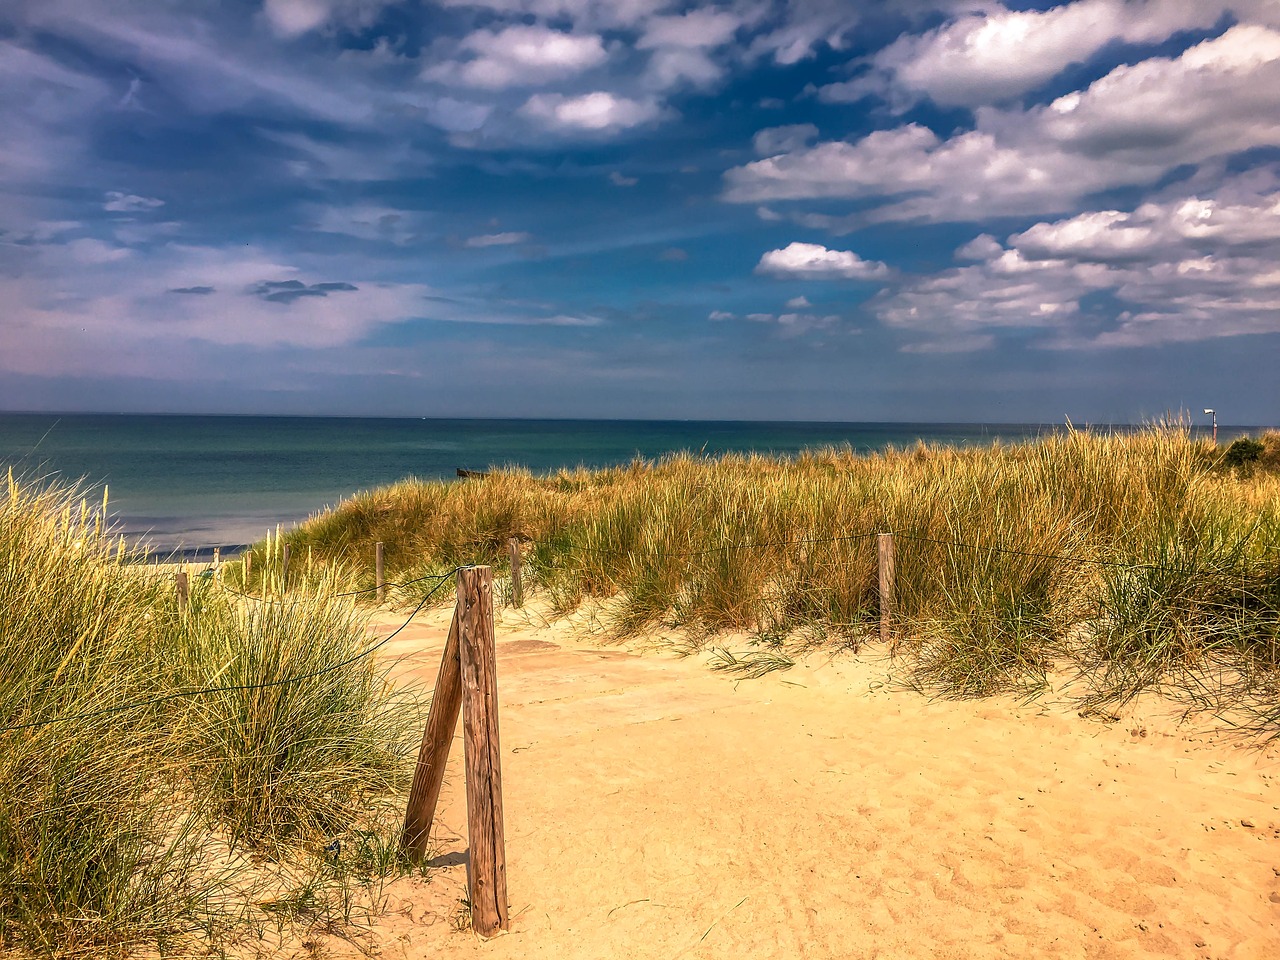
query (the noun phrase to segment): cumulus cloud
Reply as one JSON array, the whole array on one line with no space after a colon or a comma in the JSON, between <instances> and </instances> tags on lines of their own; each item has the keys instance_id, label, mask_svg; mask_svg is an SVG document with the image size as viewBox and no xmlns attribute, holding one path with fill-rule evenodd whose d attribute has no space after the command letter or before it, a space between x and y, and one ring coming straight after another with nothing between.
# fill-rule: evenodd
<instances>
[{"instance_id":1,"label":"cumulus cloud","mask_svg":"<svg viewBox=\"0 0 1280 960\"><path fill-rule=\"evenodd\" d=\"M1029 110L979 109L976 129L944 139L919 123L875 132L856 142L830 141L750 163L727 172L725 198L748 203L821 198L899 198L867 213L864 220L912 220L981 219L992 215L1059 212L1073 207L1090 194L1115 187L1153 183L1177 166L1199 163L1253 148L1280 145L1280 31L1242 24L1173 58L1153 58L1118 68L1083 90Z\"/></svg>"},{"instance_id":2,"label":"cumulus cloud","mask_svg":"<svg viewBox=\"0 0 1280 960\"><path fill-rule=\"evenodd\" d=\"M263 11L272 28L280 35L287 38L293 38L324 26L335 21L347 26L368 25L382 8L391 4L395 0L265 0Z\"/></svg>"},{"instance_id":3,"label":"cumulus cloud","mask_svg":"<svg viewBox=\"0 0 1280 960\"><path fill-rule=\"evenodd\" d=\"M461 44L462 49L474 55L470 60L438 63L424 71L423 78L446 84L459 83L469 86L496 90L520 86L534 86L574 76L604 63L608 55L599 36L567 33L539 25L515 25L496 30L481 30L471 34Z\"/></svg>"},{"instance_id":4,"label":"cumulus cloud","mask_svg":"<svg viewBox=\"0 0 1280 960\"><path fill-rule=\"evenodd\" d=\"M1132 212L1114 210L1090 211L1065 220L1039 223L1009 238L1009 244L1025 255L1042 260L1061 258L1100 263L1124 262L1170 256L1179 251L1187 257L1200 250L1221 250L1280 242L1280 190L1250 190L1246 179L1228 183L1210 197L1192 196L1169 201L1144 203Z\"/></svg>"},{"instance_id":5,"label":"cumulus cloud","mask_svg":"<svg viewBox=\"0 0 1280 960\"><path fill-rule=\"evenodd\" d=\"M1280 237L1280 183L1275 175L1254 173L1230 180L1209 196L1176 196L1142 204L1132 211L1089 211L1063 220L1041 222L1000 242L982 234L956 252L959 258L978 262L909 281L875 299L874 308L882 323L918 335L912 349L978 349L995 343L999 329L1043 330L1042 345L1059 349L1134 346L1280 332L1280 275L1268 253ZM1103 293L1121 305L1118 309L1085 308L1087 296Z\"/></svg>"},{"instance_id":6,"label":"cumulus cloud","mask_svg":"<svg viewBox=\"0 0 1280 960\"><path fill-rule=\"evenodd\" d=\"M913 97L926 96L941 105L974 107L1017 97L1044 84L1072 63L1085 60L1111 42L1156 43L1180 31L1210 28L1222 17L1226 4L1204 0L1080 0L1042 11L1012 11L997 4L962 16L921 35L904 35L871 57L872 73L856 80L822 87L818 96L829 102L848 102L876 92L906 105Z\"/></svg>"},{"instance_id":7,"label":"cumulus cloud","mask_svg":"<svg viewBox=\"0 0 1280 960\"><path fill-rule=\"evenodd\" d=\"M851 251L830 250L819 244L794 242L783 248L766 252L761 258L756 268L756 273L782 278L795 277L811 279L874 279L885 277L889 272L886 264L876 261L867 261Z\"/></svg>"},{"instance_id":8,"label":"cumulus cloud","mask_svg":"<svg viewBox=\"0 0 1280 960\"><path fill-rule=\"evenodd\" d=\"M471 248L483 248L497 246L505 246L525 243L533 239L529 232L501 232L492 234L473 236L465 240L464 246Z\"/></svg>"},{"instance_id":9,"label":"cumulus cloud","mask_svg":"<svg viewBox=\"0 0 1280 960\"><path fill-rule=\"evenodd\" d=\"M619 130L641 125L657 118L662 110L654 100L638 100L617 96L605 91L598 91L574 97L568 97L558 94L534 94L519 111L527 118L547 124L554 130L604 132Z\"/></svg>"}]
</instances>

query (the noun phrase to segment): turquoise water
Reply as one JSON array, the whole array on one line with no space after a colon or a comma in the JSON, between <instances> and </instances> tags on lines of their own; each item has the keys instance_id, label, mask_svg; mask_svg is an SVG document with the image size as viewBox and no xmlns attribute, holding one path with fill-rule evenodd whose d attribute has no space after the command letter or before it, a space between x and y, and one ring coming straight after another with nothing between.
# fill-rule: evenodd
<instances>
[{"instance_id":1,"label":"turquoise water","mask_svg":"<svg viewBox=\"0 0 1280 960\"><path fill-rule=\"evenodd\" d=\"M847 443L862 453L924 441L957 445L1022 440L1062 428L1035 424L798 423L379 419L106 415L0 414L0 461L29 476L60 475L98 488L107 483L115 523L123 534L163 550L226 547L255 541L278 522L287 526L355 492L409 477L454 478L458 467L481 470L492 465L521 465L538 473L580 465L600 467L682 450L701 452L753 451L792 454L806 448Z\"/></svg>"}]
</instances>

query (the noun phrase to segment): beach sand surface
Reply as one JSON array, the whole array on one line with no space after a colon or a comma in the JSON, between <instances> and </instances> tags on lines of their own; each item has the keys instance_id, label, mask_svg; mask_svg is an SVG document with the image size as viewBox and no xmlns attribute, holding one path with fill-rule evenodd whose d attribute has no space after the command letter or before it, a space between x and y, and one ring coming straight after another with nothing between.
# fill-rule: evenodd
<instances>
[{"instance_id":1,"label":"beach sand surface","mask_svg":"<svg viewBox=\"0 0 1280 960\"><path fill-rule=\"evenodd\" d=\"M788 671L739 681L708 670L706 658L611 644L584 619L549 622L532 606L498 616L497 641L510 931L484 941L465 926L467 840L461 727L453 744L427 875L401 878L385 887L385 913L352 944L335 938L318 945L325 956L676 960L680 958L1280 958L1280 751L1216 729L1208 717L1181 720L1182 706L1150 697L1112 722L1078 715L1079 704L1058 692L1026 705L1007 697L958 702L931 698L904 687L878 648L810 655ZM388 644L400 682L433 686L450 613L441 609L418 619Z\"/></svg>"}]
</instances>

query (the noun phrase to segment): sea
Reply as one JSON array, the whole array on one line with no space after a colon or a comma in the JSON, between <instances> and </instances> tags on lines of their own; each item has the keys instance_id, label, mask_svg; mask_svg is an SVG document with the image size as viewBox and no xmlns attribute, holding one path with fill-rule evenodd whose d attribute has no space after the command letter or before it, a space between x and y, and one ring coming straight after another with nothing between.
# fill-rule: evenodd
<instances>
[{"instance_id":1,"label":"sea","mask_svg":"<svg viewBox=\"0 0 1280 960\"><path fill-rule=\"evenodd\" d=\"M159 553L197 558L210 555L216 546L226 557L278 526L289 527L355 493L407 478L457 480L457 471L516 465L540 474L581 466L596 468L683 451L709 455L733 451L793 455L805 449L846 444L862 454L924 442L958 446L1023 441L1065 429L1065 425L1039 424L536 420L440 419L0 413L0 465L11 466L19 477L81 483L91 501L101 501L105 485L112 522L120 534Z\"/></svg>"}]
</instances>

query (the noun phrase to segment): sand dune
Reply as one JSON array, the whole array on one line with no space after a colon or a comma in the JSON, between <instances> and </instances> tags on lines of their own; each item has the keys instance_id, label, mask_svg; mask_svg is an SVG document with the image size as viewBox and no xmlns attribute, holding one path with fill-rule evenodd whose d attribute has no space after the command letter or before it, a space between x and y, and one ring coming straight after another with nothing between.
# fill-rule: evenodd
<instances>
[{"instance_id":1,"label":"sand dune","mask_svg":"<svg viewBox=\"0 0 1280 960\"><path fill-rule=\"evenodd\" d=\"M812 656L788 672L737 682L710 672L700 659L606 647L571 624L534 625L538 617L507 611L497 627L511 931L486 943L458 925L465 889L465 818L460 739L455 742L429 879L399 879L387 889L387 911L361 948L385 957L601 958L886 957L1277 957L1280 948L1280 754L1201 730L1207 721L1182 723L1168 702L1150 700L1113 723L1081 718L1066 697L1024 706L1006 698L959 703L931 700L891 682L888 664L874 655ZM403 680L433 684L447 617L441 611L395 640ZM330 955L358 952L335 940Z\"/></svg>"}]
</instances>

